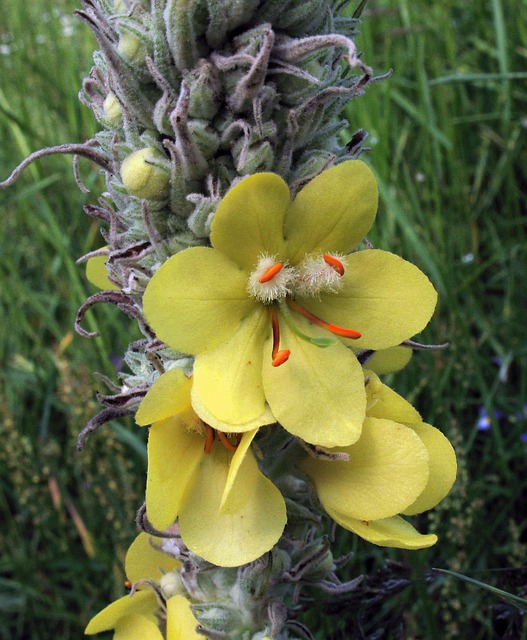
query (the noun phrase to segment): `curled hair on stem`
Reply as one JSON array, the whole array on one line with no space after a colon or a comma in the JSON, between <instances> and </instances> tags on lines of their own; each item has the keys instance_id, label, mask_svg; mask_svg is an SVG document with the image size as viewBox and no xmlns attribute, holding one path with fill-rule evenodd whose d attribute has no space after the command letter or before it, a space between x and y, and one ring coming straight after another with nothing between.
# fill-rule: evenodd
<instances>
[{"instance_id":1,"label":"curled hair on stem","mask_svg":"<svg viewBox=\"0 0 527 640\"><path fill-rule=\"evenodd\" d=\"M89 141L82 144L69 143L52 147L47 147L34 152L28 156L14 169L9 177L0 183L0 188L11 186L18 178L23 171L34 161L46 156L71 154L75 156L87 158L99 166L104 170L113 174L113 169L107 158L92 147L93 141Z\"/></svg>"}]
</instances>

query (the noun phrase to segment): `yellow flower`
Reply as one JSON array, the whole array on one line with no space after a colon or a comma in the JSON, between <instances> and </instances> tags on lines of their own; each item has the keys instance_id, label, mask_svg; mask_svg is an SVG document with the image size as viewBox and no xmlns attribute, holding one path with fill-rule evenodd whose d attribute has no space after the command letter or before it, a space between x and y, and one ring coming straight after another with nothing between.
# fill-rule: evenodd
<instances>
[{"instance_id":1,"label":"yellow flower","mask_svg":"<svg viewBox=\"0 0 527 640\"><path fill-rule=\"evenodd\" d=\"M192 613L189 601L182 595L178 594L167 597L165 605L167 611L163 611L155 592L144 585L139 585L132 595L125 596L110 604L92 619L85 630L86 635L90 635L114 629L114 640L165 640L197 640L203 637L195 632L198 623ZM132 583L144 580L157 582L162 581L164 574L180 568L180 563L155 548L156 544L160 544L161 540L141 532L132 544L127 554L125 563L127 579ZM166 637L161 631L159 627L160 618L166 619Z\"/></svg>"},{"instance_id":2,"label":"yellow flower","mask_svg":"<svg viewBox=\"0 0 527 640\"><path fill-rule=\"evenodd\" d=\"M433 507L449 493L456 476L456 459L454 450L445 436L437 429L423 422L419 414L409 403L380 381L370 370L367 374L368 409L360 439L352 445L338 450L350 456L348 461L324 460L312 458L304 460L303 467L313 481L324 509L338 524L377 545L414 549L429 547L438 540L434 534L422 535L398 514L415 515Z\"/></svg>"},{"instance_id":3,"label":"yellow flower","mask_svg":"<svg viewBox=\"0 0 527 640\"><path fill-rule=\"evenodd\" d=\"M152 387L141 404L136 419L139 425L154 424L149 428L148 451L148 470L146 494L146 510L149 521L159 530L165 529L178 518L182 538L190 550L213 564L228 567L249 563L264 554L278 541L286 523L286 512L284 500L275 485L261 473L250 447L257 430L253 428L234 440L204 424L192 408L190 400L191 382L180 369L174 369L161 376Z\"/></svg>"},{"instance_id":4,"label":"yellow flower","mask_svg":"<svg viewBox=\"0 0 527 640\"><path fill-rule=\"evenodd\" d=\"M155 273L144 295L144 313L160 339L177 350L196 355L192 401L196 412L213 427L240 433L270 421L267 407L286 430L308 442L326 447L347 446L358 440L365 415L366 400L362 370L350 346L375 350L393 347L423 329L433 313L437 295L427 278L415 267L391 253L377 250L353 251L373 224L377 206L377 186L371 170L362 161L348 161L325 171L305 186L291 203L288 186L277 174L261 173L247 177L230 190L220 204L211 227L211 247L192 247L173 256Z\"/></svg>"}]
</instances>

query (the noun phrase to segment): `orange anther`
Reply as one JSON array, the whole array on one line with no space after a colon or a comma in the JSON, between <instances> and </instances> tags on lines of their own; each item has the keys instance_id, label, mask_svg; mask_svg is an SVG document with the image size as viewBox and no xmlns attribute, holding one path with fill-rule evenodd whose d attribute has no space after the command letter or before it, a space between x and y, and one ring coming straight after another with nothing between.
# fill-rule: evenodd
<instances>
[{"instance_id":1,"label":"orange anther","mask_svg":"<svg viewBox=\"0 0 527 640\"><path fill-rule=\"evenodd\" d=\"M130 589L132 588L132 582L128 580L127 579L124 583L125 588Z\"/></svg>"},{"instance_id":2,"label":"orange anther","mask_svg":"<svg viewBox=\"0 0 527 640\"><path fill-rule=\"evenodd\" d=\"M269 281L281 271L284 265L280 261L268 269L259 279L259 283L265 283Z\"/></svg>"},{"instance_id":3,"label":"orange anther","mask_svg":"<svg viewBox=\"0 0 527 640\"><path fill-rule=\"evenodd\" d=\"M341 276L343 276L345 272L344 266L342 262L333 256L329 254L324 254L323 258L326 263L330 266Z\"/></svg>"},{"instance_id":4,"label":"orange anther","mask_svg":"<svg viewBox=\"0 0 527 640\"><path fill-rule=\"evenodd\" d=\"M272 366L277 367L281 365L286 362L289 358L290 354L290 350L281 350L277 352L277 354L273 357L272 362Z\"/></svg>"},{"instance_id":5,"label":"orange anther","mask_svg":"<svg viewBox=\"0 0 527 640\"><path fill-rule=\"evenodd\" d=\"M205 442L204 449L205 454L210 454L215 436L215 433L213 429L209 425L205 424L206 434L206 438Z\"/></svg>"},{"instance_id":6,"label":"orange anther","mask_svg":"<svg viewBox=\"0 0 527 640\"><path fill-rule=\"evenodd\" d=\"M334 324L328 323L324 323L322 326L331 332L337 335L348 338L353 339L357 339L361 337L361 333L357 331L349 329L343 328Z\"/></svg>"},{"instance_id":7,"label":"orange anther","mask_svg":"<svg viewBox=\"0 0 527 640\"><path fill-rule=\"evenodd\" d=\"M226 434L218 430L216 433L218 437L218 438L223 446L230 451L236 451L238 445L236 444L231 443L227 437Z\"/></svg>"},{"instance_id":8,"label":"orange anther","mask_svg":"<svg viewBox=\"0 0 527 640\"><path fill-rule=\"evenodd\" d=\"M273 345L271 357L272 357L272 366L279 366L287 361L290 355L290 350L280 350L280 331L278 315L275 307L270 305L269 309L271 318L273 341Z\"/></svg>"}]
</instances>

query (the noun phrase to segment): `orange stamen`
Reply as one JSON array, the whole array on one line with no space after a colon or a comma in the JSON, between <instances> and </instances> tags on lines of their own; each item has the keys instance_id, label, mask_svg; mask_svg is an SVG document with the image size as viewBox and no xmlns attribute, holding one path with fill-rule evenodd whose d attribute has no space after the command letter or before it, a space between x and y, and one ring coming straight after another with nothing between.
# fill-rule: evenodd
<instances>
[{"instance_id":1,"label":"orange stamen","mask_svg":"<svg viewBox=\"0 0 527 640\"><path fill-rule=\"evenodd\" d=\"M305 309L296 302L291 300L288 305L294 310L315 324L326 330L327 330L336 335L351 339L357 339L361 337L361 333L355 330L347 329L331 323L326 322Z\"/></svg>"},{"instance_id":2,"label":"orange stamen","mask_svg":"<svg viewBox=\"0 0 527 640\"><path fill-rule=\"evenodd\" d=\"M280 350L273 358L272 362L272 366L277 367L281 365L287 361L290 355L290 350Z\"/></svg>"},{"instance_id":3,"label":"orange stamen","mask_svg":"<svg viewBox=\"0 0 527 640\"><path fill-rule=\"evenodd\" d=\"M272 358L272 366L279 366L287 361L290 355L290 350L280 350L279 346L280 344L280 332L278 316L275 306L270 306L269 308L271 319L273 339Z\"/></svg>"},{"instance_id":4,"label":"orange stamen","mask_svg":"<svg viewBox=\"0 0 527 640\"><path fill-rule=\"evenodd\" d=\"M329 254L324 254L323 258L326 263L330 266L341 276L343 276L345 272L345 268L341 261L334 257Z\"/></svg>"},{"instance_id":5,"label":"orange stamen","mask_svg":"<svg viewBox=\"0 0 527 640\"><path fill-rule=\"evenodd\" d=\"M205 442L204 449L205 454L210 454L215 436L215 431L209 425L205 424L204 424L206 431L206 438Z\"/></svg>"},{"instance_id":6,"label":"orange stamen","mask_svg":"<svg viewBox=\"0 0 527 640\"><path fill-rule=\"evenodd\" d=\"M230 451L234 451L233 452L237 450L238 444L234 444L230 442L225 433L224 433L220 431L216 431L218 438L223 446Z\"/></svg>"},{"instance_id":7,"label":"orange stamen","mask_svg":"<svg viewBox=\"0 0 527 640\"><path fill-rule=\"evenodd\" d=\"M130 589L132 588L132 582L128 580L127 579L124 583L125 588Z\"/></svg>"},{"instance_id":8,"label":"orange stamen","mask_svg":"<svg viewBox=\"0 0 527 640\"><path fill-rule=\"evenodd\" d=\"M269 281L281 271L284 265L280 261L268 269L259 279L259 283L265 283Z\"/></svg>"}]
</instances>

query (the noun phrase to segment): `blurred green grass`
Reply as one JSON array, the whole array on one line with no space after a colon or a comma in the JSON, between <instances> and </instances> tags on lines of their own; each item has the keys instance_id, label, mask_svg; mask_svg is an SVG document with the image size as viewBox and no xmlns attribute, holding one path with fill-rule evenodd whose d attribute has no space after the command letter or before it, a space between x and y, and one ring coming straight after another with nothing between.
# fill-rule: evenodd
<instances>
[{"instance_id":1,"label":"blurred green grass","mask_svg":"<svg viewBox=\"0 0 527 640\"><path fill-rule=\"evenodd\" d=\"M370 0L357 44L378 74L393 69L392 78L371 86L367 94L349 104L350 133L361 127L369 131L369 160L379 179L381 204L371 241L418 264L431 277L441 296L438 311L422 340L451 343L449 350L416 354L410 366L389 381L418 406L425 419L444 430L458 448L460 477L450 497L419 524L436 530L441 540L431 551L413 553L376 549L344 533L339 533L340 548L357 552L349 574L380 569L386 558L408 564L409 586L376 611L314 620L320 640L361 637L442 639L527 638L514 609L499 608L500 601L485 591L449 576L429 573L433 566L461 573L522 596L527 588L526 509L524 499L527 474L527 333L524 316L527 309L526 261L527 3L510 0L492 0L487 3ZM89 328L101 327L101 337L90 342L71 333L76 309L91 291L75 258L100 244L96 224L81 212L83 204L96 198L78 193L68 159L53 156L34 164L13 188L0 192L2 222L0 310L1 371L0 534L0 638L79 638L88 617L121 592L121 562L127 544L134 536L133 516L144 487L145 458L123 438L122 427L114 425L91 437L82 455L74 451L77 432L96 411L94 370L116 375L107 354L120 356L132 328L127 319L102 307L89 314ZM91 113L76 100L82 77L89 71L93 42L86 28L71 16L76 0L35 0L31 3L6 3L0 33L0 163L2 178L28 153L44 146L88 139L96 129ZM82 163L82 177L97 195L103 186L93 167ZM488 430L476 428L482 410L491 417ZM398 635L401 612L405 631ZM348 618L360 619L361 630Z\"/></svg>"}]
</instances>

